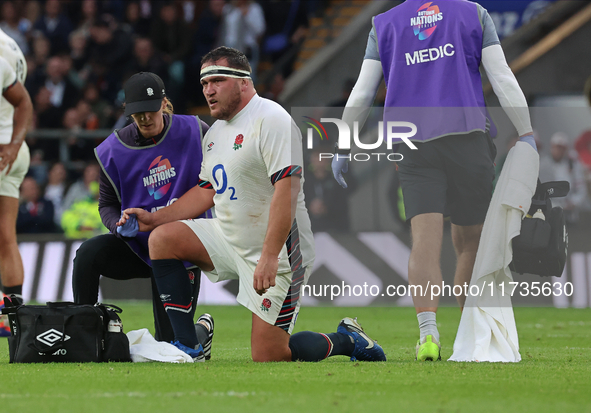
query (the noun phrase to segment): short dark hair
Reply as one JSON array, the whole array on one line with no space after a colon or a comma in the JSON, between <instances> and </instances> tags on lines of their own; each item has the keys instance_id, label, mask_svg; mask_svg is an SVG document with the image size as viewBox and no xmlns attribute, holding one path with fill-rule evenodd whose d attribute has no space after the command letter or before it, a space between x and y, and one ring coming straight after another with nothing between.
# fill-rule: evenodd
<instances>
[{"instance_id":1,"label":"short dark hair","mask_svg":"<svg viewBox=\"0 0 591 413\"><path fill-rule=\"evenodd\" d=\"M253 72L247 58L244 53L236 49L224 46L221 46L211 51L204 56L201 61L201 65L210 62L218 62L219 60L226 59L228 63L228 66L234 69L245 70L249 72Z\"/></svg>"}]
</instances>

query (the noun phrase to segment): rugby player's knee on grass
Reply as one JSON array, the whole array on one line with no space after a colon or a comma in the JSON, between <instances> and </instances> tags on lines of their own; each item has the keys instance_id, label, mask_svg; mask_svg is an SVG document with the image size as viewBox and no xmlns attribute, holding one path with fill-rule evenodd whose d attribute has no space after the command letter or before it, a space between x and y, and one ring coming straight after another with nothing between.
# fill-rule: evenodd
<instances>
[{"instance_id":1,"label":"rugby player's knee on grass","mask_svg":"<svg viewBox=\"0 0 591 413\"><path fill-rule=\"evenodd\" d=\"M290 336L287 332L280 328L264 321L257 316L253 314L251 337L251 354L254 362L291 361L291 351L289 347L289 342Z\"/></svg>"},{"instance_id":2,"label":"rugby player's knee on grass","mask_svg":"<svg viewBox=\"0 0 591 413\"><path fill-rule=\"evenodd\" d=\"M291 351L288 346L275 347L269 346L264 346L262 347L252 348L251 352L253 361L256 362L273 362L292 361L291 355Z\"/></svg>"},{"instance_id":3,"label":"rugby player's knee on grass","mask_svg":"<svg viewBox=\"0 0 591 413\"><path fill-rule=\"evenodd\" d=\"M259 335L251 339L251 354L254 362L270 362L291 361L292 359L291 349L289 347L289 335L278 327L273 327L280 331L268 334Z\"/></svg>"}]
</instances>

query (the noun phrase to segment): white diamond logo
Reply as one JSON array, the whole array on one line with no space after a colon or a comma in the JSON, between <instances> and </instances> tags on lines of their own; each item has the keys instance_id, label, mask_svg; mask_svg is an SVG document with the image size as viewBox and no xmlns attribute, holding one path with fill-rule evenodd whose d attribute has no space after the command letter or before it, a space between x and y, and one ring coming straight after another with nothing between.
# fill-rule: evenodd
<instances>
[{"instance_id":1,"label":"white diamond logo","mask_svg":"<svg viewBox=\"0 0 591 413\"><path fill-rule=\"evenodd\" d=\"M38 335L36 339L47 346L51 346L62 339L63 333L54 329L50 329ZM66 335L64 341L70 340L70 336Z\"/></svg>"}]
</instances>

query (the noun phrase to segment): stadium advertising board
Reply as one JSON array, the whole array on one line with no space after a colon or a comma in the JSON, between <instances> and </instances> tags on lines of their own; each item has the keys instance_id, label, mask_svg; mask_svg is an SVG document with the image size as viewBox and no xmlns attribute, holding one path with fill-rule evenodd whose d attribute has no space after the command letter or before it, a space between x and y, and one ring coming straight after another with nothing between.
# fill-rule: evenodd
<instances>
[{"instance_id":1,"label":"stadium advertising board","mask_svg":"<svg viewBox=\"0 0 591 413\"><path fill-rule=\"evenodd\" d=\"M407 263L410 252L409 240L389 232L363 232L355 234L333 234L321 232L315 234L317 256L309 286L303 293L303 304L307 306L412 306L408 277ZM514 275L515 284L505 286L515 305L569 307L583 308L591 307L591 244L585 237L585 230L572 229L570 236L570 254L564 274L559 278L544 278L532 275ZM19 243L25 270L25 280L23 291L25 300L43 302L73 299L71 285L72 263L81 241L25 241ZM150 284L148 280L114 281L103 277L99 301L126 299L150 300ZM200 304L236 305L237 283L232 282L212 283L203 275L199 300ZM440 294L442 305L455 305L455 296L459 291L452 290L455 264L445 250L442 262L444 290L430 289L426 294ZM470 295L481 293L467 290Z\"/></svg>"}]
</instances>

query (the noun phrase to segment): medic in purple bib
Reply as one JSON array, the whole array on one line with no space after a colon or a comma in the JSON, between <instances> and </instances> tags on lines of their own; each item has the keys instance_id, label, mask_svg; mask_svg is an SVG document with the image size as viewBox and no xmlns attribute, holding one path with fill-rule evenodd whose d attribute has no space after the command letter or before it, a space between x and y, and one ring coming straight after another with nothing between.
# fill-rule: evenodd
<instances>
[{"instance_id":1,"label":"medic in purple bib","mask_svg":"<svg viewBox=\"0 0 591 413\"><path fill-rule=\"evenodd\" d=\"M423 297L419 291L442 283L440 260L444 217L451 217L452 238L457 257L454 285L469 284L483 225L492 196L496 150L490 136L480 70L482 65L500 102L521 140L536 148L526 99L514 75L508 65L492 20L488 12L477 3L465 0L409 0L374 18L364 60L359 77L344 110L343 119L351 129L354 121L363 118L359 113L371 105L381 80L385 80L387 90L384 114L384 124L391 120L413 122L417 131L407 144L401 144L398 149L403 158L397 165L403 195L406 218L410 221L413 243L409 261L408 280L419 292L413 296L421 336L416 344L416 360L441 360L441 348L436 320L439 297ZM347 187L343 174L347 172L350 150L339 148L331 163L335 178L343 187ZM464 307L466 296L461 294L457 297L460 308Z\"/></svg>"},{"instance_id":2,"label":"medic in purple bib","mask_svg":"<svg viewBox=\"0 0 591 413\"><path fill-rule=\"evenodd\" d=\"M97 302L100 276L121 280L136 278L151 278L156 339L170 342L175 337L163 305L168 299L159 295L154 283L148 249L148 233L138 232L137 221L122 227L115 226L122 210L131 207L140 207L152 212L169 205L197 184L202 160L202 138L209 127L196 116L174 115L172 105L166 97L164 84L158 75L147 72L141 72L132 76L124 85L125 97L125 115L133 117L133 123L113 133L94 150L101 168L99 210L103 223L112 233L95 237L83 243L77 252L73 269L73 287L75 303L92 304ZM186 311L194 314L200 283L200 269L186 262L187 275L191 280L193 291L192 305ZM203 215L195 218L211 218L211 211Z\"/></svg>"}]
</instances>

